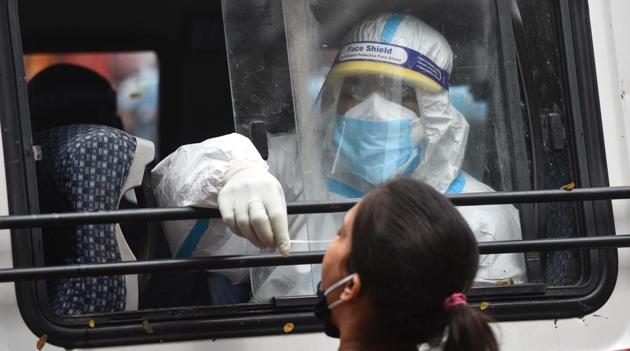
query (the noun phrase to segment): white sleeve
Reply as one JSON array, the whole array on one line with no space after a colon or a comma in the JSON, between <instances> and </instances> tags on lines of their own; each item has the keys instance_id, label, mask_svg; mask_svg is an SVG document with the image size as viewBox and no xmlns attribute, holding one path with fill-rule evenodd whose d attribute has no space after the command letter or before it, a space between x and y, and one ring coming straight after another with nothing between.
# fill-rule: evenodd
<instances>
[{"instance_id":1,"label":"white sleeve","mask_svg":"<svg viewBox=\"0 0 630 351\"><path fill-rule=\"evenodd\" d=\"M485 205L483 206L470 206L458 207L458 209L469 225L478 242L487 242L511 240L521 240L521 230L517 210L511 205ZM510 253L508 254L493 254L480 256L479 268L475 280L476 283L489 283L493 284L501 280L512 279L516 284L526 282L526 277L524 257L523 253Z\"/></svg>"},{"instance_id":2,"label":"white sleeve","mask_svg":"<svg viewBox=\"0 0 630 351\"><path fill-rule=\"evenodd\" d=\"M236 133L210 139L198 144L183 145L159 163L151 172L152 188L159 207L181 207L185 206L208 207L217 207L218 194L224 184L224 180L227 174L252 165L261 166L267 169L267 165L249 139ZM171 221L162 222L162 226L173 257L190 257L235 254L247 254L247 241L231 233L220 218L210 219ZM243 281L248 277L248 269L233 269L222 272L235 283Z\"/></svg>"},{"instance_id":3,"label":"white sleeve","mask_svg":"<svg viewBox=\"0 0 630 351\"><path fill-rule=\"evenodd\" d=\"M207 207L217 207L217 196L223 186L226 174L254 165L268 169L267 165L249 139L237 133L227 135L209 139L197 144L183 145L159 163L151 172L153 192L160 207L180 207L184 206Z\"/></svg>"}]
</instances>

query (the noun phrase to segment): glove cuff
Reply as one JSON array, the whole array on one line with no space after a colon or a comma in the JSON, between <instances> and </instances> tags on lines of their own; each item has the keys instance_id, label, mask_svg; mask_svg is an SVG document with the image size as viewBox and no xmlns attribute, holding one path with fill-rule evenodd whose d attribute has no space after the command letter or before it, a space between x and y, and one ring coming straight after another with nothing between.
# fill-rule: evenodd
<instances>
[{"instance_id":1,"label":"glove cuff","mask_svg":"<svg viewBox=\"0 0 630 351\"><path fill-rule=\"evenodd\" d=\"M245 160L237 162L233 165L225 172L223 180L223 184L226 184L229 180L231 178L237 173L245 169L252 168L257 167L255 168L260 168L265 171L267 171L267 164L263 161L251 161Z\"/></svg>"}]
</instances>

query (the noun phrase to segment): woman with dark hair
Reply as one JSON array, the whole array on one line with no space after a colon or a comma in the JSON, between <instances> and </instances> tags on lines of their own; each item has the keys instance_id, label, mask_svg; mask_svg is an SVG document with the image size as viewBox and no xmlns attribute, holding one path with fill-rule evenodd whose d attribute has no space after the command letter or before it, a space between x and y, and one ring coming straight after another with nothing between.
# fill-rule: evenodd
<instances>
[{"instance_id":1,"label":"woman with dark hair","mask_svg":"<svg viewBox=\"0 0 630 351\"><path fill-rule=\"evenodd\" d=\"M324 322L327 335L340 338L340 350L416 350L419 344L428 343L434 347L443 342L443 351L470 350L493 351L498 349L495 337L488 323L491 319L481 312L468 306L465 294L471 286L477 270L479 258L477 243L473 234L456 208L442 195L426 184L410 179L398 179L377 187L363 197L361 201L347 213L337 235L327 250L322 264L322 281L318 290L319 300L315 310L316 316Z\"/></svg>"}]
</instances>

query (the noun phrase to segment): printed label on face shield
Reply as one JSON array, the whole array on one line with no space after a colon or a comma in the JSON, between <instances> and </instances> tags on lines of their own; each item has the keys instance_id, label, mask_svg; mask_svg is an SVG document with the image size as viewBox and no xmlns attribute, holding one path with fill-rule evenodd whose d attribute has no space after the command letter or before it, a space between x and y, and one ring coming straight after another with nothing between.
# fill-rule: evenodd
<instances>
[{"instance_id":1,"label":"printed label on face shield","mask_svg":"<svg viewBox=\"0 0 630 351\"><path fill-rule=\"evenodd\" d=\"M355 42L345 46L340 50L335 63L349 61L373 61L391 64L403 67L419 73L431 79L448 91L448 72L442 69L430 59L424 55L412 49L400 46L375 42Z\"/></svg>"},{"instance_id":2,"label":"printed label on face shield","mask_svg":"<svg viewBox=\"0 0 630 351\"><path fill-rule=\"evenodd\" d=\"M403 48L385 44L364 42L366 43L355 43L347 45L340 51L338 61L357 60L364 60L369 59L377 61L400 65L406 62L409 57Z\"/></svg>"}]
</instances>

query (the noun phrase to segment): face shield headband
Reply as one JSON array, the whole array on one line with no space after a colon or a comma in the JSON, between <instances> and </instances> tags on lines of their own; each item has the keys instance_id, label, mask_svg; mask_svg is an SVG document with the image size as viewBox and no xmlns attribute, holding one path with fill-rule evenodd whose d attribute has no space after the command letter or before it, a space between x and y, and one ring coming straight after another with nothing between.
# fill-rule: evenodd
<instances>
[{"instance_id":1,"label":"face shield headband","mask_svg":"<svg viewBox=\"0 0 630 351\"><path fill-rule=\"evenodd\" d=\"M449 73L441 68L430 59L419 52L409 48L397 45L365 41L367 42L356 42L345 45L339 52L333 65L332 71L343 75L352 71L356 73L381 73L393 75L415 83L419 86L431 92L437 92L449 89Z\"/></svg>"}]
</instances>

